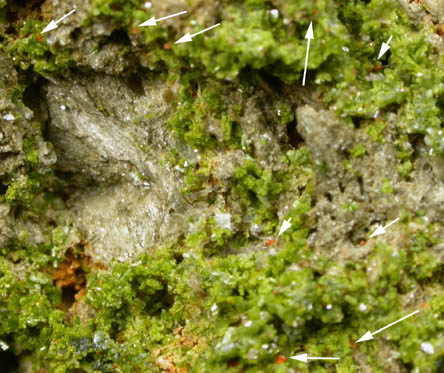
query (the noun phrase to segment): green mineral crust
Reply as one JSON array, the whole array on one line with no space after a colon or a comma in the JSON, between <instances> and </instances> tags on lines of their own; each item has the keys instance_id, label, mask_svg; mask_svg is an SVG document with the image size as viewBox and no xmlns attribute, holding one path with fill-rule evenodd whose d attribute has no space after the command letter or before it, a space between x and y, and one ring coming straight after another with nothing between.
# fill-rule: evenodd
<instances>
[{"instance_id":1,"label":"green mineral crust","mask_svg":"<svg viewBox=\"0 0 444 373\"><path fill-rule=\"evenodd\" d=\"M323 372L352 373L444 373L444 0L244 0L156 0L0 0L0 368L2 372L49 373L119 372L138 373L272 373ZM416 310L421 312L359 344L355 341L368 331L375 331ZM310 45L306 86L301 86L308 43L304 36L311 21L315 35ZM148 19L163 17L186 10L185 14L159 22L156 27L138 27ZM289 358L302 353L312 357L336 357L340 360L299 362ZM222 24L184 44L174 43L187 33L194 34L217 23ZM76 11L48 33L41 32L51 20L58 20L75 7ZM372 232L398 218L385 234L369 239ZM390 50L378 61L380 46L390 38ZM291 219L291 227L278 237L282 221Z\"/></svg>"}]
</instances>

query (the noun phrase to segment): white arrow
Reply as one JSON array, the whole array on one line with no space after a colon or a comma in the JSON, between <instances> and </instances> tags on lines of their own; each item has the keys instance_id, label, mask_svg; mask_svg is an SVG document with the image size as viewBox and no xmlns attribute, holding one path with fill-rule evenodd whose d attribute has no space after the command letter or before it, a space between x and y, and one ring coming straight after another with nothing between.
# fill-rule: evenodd
<instances>
[{"instance_id":1,"label":"white arrow","mask_svg":"<svg viewBox=\"0 0 444 373\"><path fill-rule=\"evenodd\" d=\"M292 218L287 219L289 220L284 220L279 232L278 237L287 230L291 227L291 223L290 222Z\"/></svg>"},{"instance_id":2,"label":"white arrow","mask_svg":"<svg viewBox=\"0 0 444 373\"><path fill-rule=\"evenodd\" d=\"M386 229L390 226L395 223L399 220L399 217L388 224L384 227L380 225L377 227L375 231L371 234L369 238L372 238L376 236L381 235L386 233Z\"/></svg>"},{"instance_id":3,"label":"white arrow","mask_svg":"<svg viewBox=\"0 0 444 373\"><path fill-rule=\"evenodd\" d=\"M309 361L307 360L339 360L339 358L335 357L309 357L308 354L304 353L306 354L302 354L290 357L290 359L296 360L299 361L306 363Z\"/></svg>"},{"instance_id":4,"label":"white arrow","mask_svg":"<svg viewBox=\"0 0 444 373\"><path fill-rule=\"evenodd\" d=\"M184 43L192 41L192 38L198 35L208 31L219 26L221 24L219 23L217 24L212 26L196 33L194 34L190 34L188 33L186 34L181 38L175 42L175 44Z\"/></svg>"},{"instance_id":5,"label":"white arrow","mask_svg":"<svg viewBox=\"0 0 444 373\"><path fill-rule=\"evenodd\" d=\"M73 9L73 10L66 14L58 20L57 21L51 20L51 22L43 29L42 34L53 30L57 28L59 23L61 22L68 17L77 10L75 9Z\"/></svg>"},{"instance_id":6,"label":"white arrow","mask_svg":"<svg viewBox=\"0 0 444 373\"><path fill-rule=\"evenodd\" d=\"M308 42L306 54L305 65L302 85L305 86L306 75L308 63L308 58L309 54L310 44L311 39L314 39L312 24L312 22L310 22L310 24L306 34L305 38L308 39Z\"/></svg>"},{"instance_id":7,"label":"white arrow","mask_svg":"<svg viewBox=\"0 0 444 373\"><path fill-rule=\"evenodd\" d=\"M392 38L392 36L390 36L387 42L388 43L382 43L380 51L378 56L378 60L390 49L390 45L389 44Z\"/></svg>"},{"instance_id":8,"label":"white arrow","mask_svg":"<svg viewBox=\"0 0 444 373\"><path fill-rule=\"evenodd\" d=\"M420 312L418 309L410 314L405 316L398 320L392 323L391 323L384 327L374 332L367 331L358 341L357 339L357 343L369 340L373 340L374 339L373 336L378 333L402 321L405 319L410 317Z\"/></svg>"},{"instance_id":9,"label":"white arrow","mask_svg":"<svg viewBox=\"0 0 444 373\"><path fill-rule=\"evenodd\" d=\"M143 23L139 25L139 27L152 26L156 26L157 24L157 22L172 18L183 14L187 13L187 11L184 11L171 15L157 19L154 17L151 18Z\"/></svg>"}]
</instances>

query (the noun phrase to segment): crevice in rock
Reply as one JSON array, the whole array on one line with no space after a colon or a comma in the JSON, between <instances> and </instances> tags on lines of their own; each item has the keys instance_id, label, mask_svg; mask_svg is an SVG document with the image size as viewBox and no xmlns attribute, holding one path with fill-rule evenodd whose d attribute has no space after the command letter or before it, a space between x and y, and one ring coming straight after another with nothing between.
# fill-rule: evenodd
<instances>
[{"instance_id":1,"label":"crevice in rock","mask_svg":"<svg viewBox=\"0 0 444 373\"><path fill-rule=\"evenodd\" d=\"M86 274L82 268L82 263L83 259L81 254L76 254L71 250L69 250L64 261L61 264L56 272L52 276L55 286L61 289L62 293L62 303L60 307L62 310L67 311L72 308L72 307L76 301L76 295L85 293L86 283Z\"/></svg>"},{"instance_id":2,"label":"crevice in rock","mask_svg":"<svg viewBox=\"0 0 444 373\"><path fill-rule=\"evenodd\" d=\"M297 130L297 122L295 118L294 120L287 124L286 129L287 127L287 134L289 143L293 148L297 148L301 145L300 144L304 142L304 140Z\"/></svg>"},{"instance_id":3,"label":"crevice in rock","mask_svg":"<svg viewBox=\"0 0 444 373\"><path fill-rule=\"evenodd\" d=\"M0 364L2 368L2 371L7 372L13 372L18 371L19 365L19 363L18 359L11 350L7 350L5 351L0 349Z\"/></svg>"},{"instance_id":4,"label":"crevice in rock","mask_svg":"<svg viewBox=\"0 0 444 373\"><path fill-rule=\"evenodd\" d=\"M357 178L358 183L359 187L359 192L361 196L363 195L364 191L363 181L363 177L360 175L358 175Z\"/></svg>"},{"instance_id":5,"label":"crevice in rock","mask_svg":"<svg viewBox=\"0 0 444 373\"><path fill-rule=\"evenodd\" d=\"M111 43L125 45L129 46L130 44L131 46L131 41L128 35L124 30L120 29L115 29L111 34L108 39L106 44Z\"/></svg>"},{"instance_id":6,"label":"crevice in rock","mask_svg":"<svg viewBox=\"0 0 444 373\"><path fill-rule=\"evenodd\" d=\"M362 126L364 122L364 119L360 117L355 116L351 116L351 119L353 124L355 128L356 129L360 129Z\"/></svg>"},{"instance_id":7,"label":"crevice in rock","mask_svg":"<svg viewBox=\"0 0 444 373\"><path fill-rule=\"evenodd\" d=\"M142 96L146 93L145 92L139 73L136 73L131 75L126 79L126 83L129 89L137 96Z\"/></svg>"},{"instance_id":8,"label":"crevice in rock","mask_svg":"<svg viewBox=\"0 0 444 373\"><path fill-rule=\"evenodd\" d=\"M174 303L174 296L168 292L168 286L164 282L162 290L157 291L156 293L149 296L152 301L147 301L148 295L144 294L143 292L139 293L138 297L146 303L145 309L147 313L153 316L158 315L162 312L167 311Z\"/></svg>"},{"instance_id":9,"label":"crevice in rock","mask_svg":"<svg viewBox=\"0 0 444 373\"><path fill-rule=\"evenodd\" d=\"M8 14L7 18L10 22L10 24L29 18L34 18L38 13L39 17L41 13L41 6L46 0L15 0L7 2L8 10ZM15 33L16 31L14 27L9 28L7 30L9 34L9 30Z\"/></svg>"},{"instance_id":10,"label":"crevice in rock","mask_svg":"<svg viewBox=\"0 0 444 373\"><path fill-rule=\"evenodd\" d=\"M392 103L388 105L384 108L384 110L385 112L390 113L398 113L399 109L403 106L400 104L396 103ZM376 120L378 120L377 118Z\"/></svg>"},{"instance_id":11,"label":"crevice in rock","mask_svg":"<svg viewBox=\"0 0 444 373\"><path fill-rule=\"evenodd\" d=\"M62 288L62 308L66 309L67 310L71 308L75 302L75 295L77 294L77 290L72 286L66 286Z\"/></svg>"},{"instance_id":12,"label":"crevice in rock","mask_svg":"<svg viewBox=\"0 0 444 373\"><path fill-rule=\"evenodd\" d=\"M0 195L4 195L6 192L8 188L8 186L3 184L3 183L0 182Z\"/></svg>"},{"instance_id":13,"label":"crevice in rock","mask_svg":"<svg viewBox=\"0 0 444 373\"><path fill-rule=\"evenodd\" d=\"M72 188L80 186L80 183L75 183L76 174L69 172L64 172L59 170L56 168L54 169L55 181L58 195L60 196L65 203L68 203L72 195ZM90 185L83 183L81 186L86 187ZM45 138L47 138L45 134Z\"/></svg>"},{"instance_id":14,"label":"crevice in rock","mask_svg":"<svg viewBox=\"0 0 444 373\"><path fill-rule=\"evenodd\" d=\"M34 115L34 120L44 124L48 118L48 113L47 109L46 100L42 89L47 80L40 76L38 76L35 81L29 84L25 89L23 93L23 102L27 107L33 111Z\"/></svg>"},{"instance_id":15,"label":"crevice in rock","mask_svg":"<svg viewBox=\"0 0 444 373\"><path fill-rule=\"evenodd\" d=\"M15 204L17 205L12 206L11 213L12 211L12 215L15 220L18 220L23 213L25 209L19 204Z\"/></svg>"},{"instance_id":16,"label":"crevice in rock","mask_svg":"<svg viewBox=\"0 0 444 373\"><path fill-rule=\"evenodd\" d=\"M176 264L180 264L183 260L184 258L182 254L183 253L176 252L178 253L175 253L173 257L176 263Z\"/></svg>"},{"instance_id":17,"label":"crevice in rock","mask_svg":"<svg viewBox=\"0 0 444 373\"><path fill-rule=\"evenodd\" d=\"M423 150L425 146L424 139L424 135L422 134L408 134L408 139L413 149L413 152L411 156L412 161L414 161L419 158L421 157L421 150Z\"/></svg>"},{"instance_id":18,"label":"crevice in rock","mask_svg":"<svg viewBox=\"0 0 444 373\"><path fill-rule=\"evenodd\" d=\"M444 93L443 93L439 95L436 102L438 107L439 107L439 109L444 111ZM443 27L443 37L444 35L444 25Z\"/></svg>"},{"instance_id":19,"label":"crevice in rock","mask_svg":"<svg viewBox=\"0 0 444 373\"><path fill-rule=\"evenodd\" d=\"M444 355L441 355L437 360L435 366L436 364L436 368L437 370L435 371L444 371Z\"/></svg>"},{"instance_id":20,"label":"crevice in rock","mask_svg":"<svg viewBox=\"0 0 444 373\"><path fill-rule=\"evenodd\" d=\"M260 88L261 88L267 93L273 96L276 95L282 94L283 90L284 84L280 79L273 75L272 75L264 70L260 70L262 71L256 72L256 78L257 80L260 84Z\"/></svg>"},{"instance_id":21,"label":"crevice in rock","mask_svg":"<svg viewBox=\"0 0 444 373\"><path fill-rule=\"evenodd\" d=\"M82 31L80 27L76 27L70 34L70 38L74 41L76 42L81 38L82 32Z\"/></svg>"}]
</instances>

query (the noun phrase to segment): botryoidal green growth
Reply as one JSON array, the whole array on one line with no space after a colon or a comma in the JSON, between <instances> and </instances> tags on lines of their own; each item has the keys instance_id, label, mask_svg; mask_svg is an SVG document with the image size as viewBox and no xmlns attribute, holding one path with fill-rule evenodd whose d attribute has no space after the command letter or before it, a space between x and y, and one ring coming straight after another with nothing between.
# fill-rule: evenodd
<instances>
[{"instance_id":1,"label":"botryoidal green growth","mask_svg":"<svg viewBox=\"0 0 444 373\"><path fill-rule=\"evenodd\" d=\"M0 337L2 350L30 358L36 371L65 372L77 370L89 372L159 372L173 366L191 372L285 372L292 371L358 372L361 364L376 372L390 371L393 367L380 351L388 346L398 352L396 367L418 372L440 372L443 368L444 297L441 259L429 251L437 242L438 223L429 224L419 216L403 215L399 226L409 238L404 248L379 240L368 256L357 262L316 256L307 243L315 183L307 148L301 147L282 155L287 174L260 167L254 160L248 160L236 169L229 192L258 223L263 223L269 236L277 235L278 225L276 199L296 179L301 192L285 217L292 218L292 226L271 250L235 255L218 255L227 247L252 244L256 239L244 232L235 236L208 221L201 222L200 230L150 256L143 256L133 263L115 262L108 268L88 272L85 295L79 303L80 311L69 319L60 308L62 293L54 285L47 267L57 267L64 260L67 231L60 225L47 232L47 240L38 247L27 247L24 239L2 249L0 261ZM184 194L200 190L210 179L208 159L218 146L249 151L235 117L242 116L242 102L234 105L223 95L228 81L250 81L250 71L263 71L290 85L300 81L305 50L304 33L311 19L316 29L309 62L310 79L324 101L349 123L360 122L374 142L385 143L390 113L399 115L393 132L401 165L397 171L405 178L410 177L412 152L408 136L420 135L433 152L444 156L444 144L440 126L443 118L443 86L442 52L427 41L434 31L426 26L419 30L394 1L385 0L336 2L324 0L275 2L276 9L263 0L250 0L240 4L229 1L221 2L222 25L215 35L172 50L169 54L159 46L151 55L153 66L168 70L169 80L181 79L180 104L167 123L178 138L202 151L202 160L188 171ZM17 68L41 74L58 73L71 65L70 52L47 46L37 39L41 23L29 20L19 31L20 39L3 41L2 49L15 59ZM29 175L17 181L1 180L7 187L1 201L36 213L31 204L43 190L33 168L36 158L32 141L26 145ZM141 1L95 1L90 17L105 17L127 31L150 13L141 8ZM403 316L410 307L411 290L418 284L427 288L420 315L387 332L388 340L358 346L353 343L371 326L384 325ZM277 357L291 355L308 350L311 356L340 356L341 360L334 364L304 366L288 360L283 365ZM384 64L375 60L379 45L392 34L392 53ZM169 32L144 33L148 45L162 46ZM208 133L204 122L208 120L220 121L223 135L220 139ZM280 125L286 125L294 119L285 101L276 107L285 114ZM364 144L353 147L351 157L358 161L367 151ZM421 345L426 342L434 346L431 355L423 351ZM389 180L383 184L384 193L394 193ZM198 90L192 88L204 79ZM186 67L193 63L195 71Z\"/></svg>"}]
</instances>

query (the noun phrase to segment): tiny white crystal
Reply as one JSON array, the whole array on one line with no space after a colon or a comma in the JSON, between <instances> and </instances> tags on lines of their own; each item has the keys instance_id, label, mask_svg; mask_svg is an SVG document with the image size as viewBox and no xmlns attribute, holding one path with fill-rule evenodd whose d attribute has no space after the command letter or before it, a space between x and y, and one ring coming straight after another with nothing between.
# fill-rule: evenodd
<instances>
[{"instance_id":1,"label":"tiny white crystal","mask_svg":"<svg viewBox=\"0 0 444 373\"><path fill-rule=\"evenodd\" d=\"M279 16L279 10L277 9L272 9L270 12L273 17L276 18Z\"/></svg>"},{"instance_id":2,"label":"tiny white crystal","mask_svg":"<svg viewBox=\"0 0 444 373\"><path fill-rule=\"evenodd\" d=\"M9 114L4 115L3 119L7 121L14 121L15 118L13 114L11 113L7 113Z\"/></svg>"},{"instance_id":3,"label":"tiny white crystal","mask_svg":"<svg viewBox=\"0 0 444 373\"><path fill-rule=\"evenodd\" d=\"M434 346L429 342L423 342L421 345L421 349L426 353L432 355L430 354L434 354Z\"/></svg>"},{"instance_id":4,"label":"tiny white crystal","mask_svg":"<svg viewBox=\"0 0 444 373\"><path fill-rule=\"evenodd\" d=\"M231 230L231 218L230 214L215 213L215 221L218 227L225 229Z\"/></svg>"}]
</instances>

